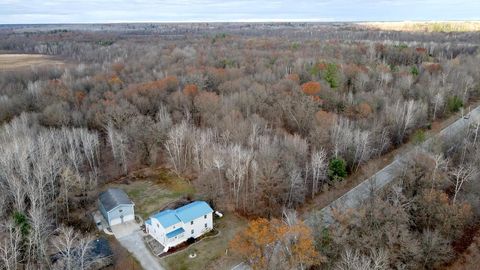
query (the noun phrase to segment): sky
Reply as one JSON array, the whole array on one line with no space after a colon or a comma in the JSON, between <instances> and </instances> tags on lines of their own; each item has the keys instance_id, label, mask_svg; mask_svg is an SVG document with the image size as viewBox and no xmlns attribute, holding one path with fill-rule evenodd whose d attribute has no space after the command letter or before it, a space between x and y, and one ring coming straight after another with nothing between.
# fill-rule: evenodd
<instances>
[{"instance_id":1,"label":"sky","mask_svg":"<svg viewBox=\"0 0 480 270\"><path fill-rule=\"evenodd\" d=\"M244 21L391 21L414 20L480 20L480 0L269 0L129 0L111 0L107 1L93 0L74 1L62 0L0 0L0 24L72 23L105 23L128 22L206 22L229 21L235 22Z\"/></svg>"}]
</instances>

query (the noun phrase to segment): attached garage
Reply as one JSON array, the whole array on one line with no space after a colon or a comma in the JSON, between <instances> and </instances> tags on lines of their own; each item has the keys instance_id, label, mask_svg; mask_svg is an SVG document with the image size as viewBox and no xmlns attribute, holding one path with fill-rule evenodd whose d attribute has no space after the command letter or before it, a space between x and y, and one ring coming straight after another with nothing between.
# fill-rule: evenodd
<instances>
[{"instance_id":1,"label":"attached garage","mask_svg":"<svg viewBox=\"0 0 480 270\"><path fill-rule=\"evenodd\" d=\"M134 203L129 199L127 195L123 190L116 188L110 188L100 194L99 199L99 207L100 211L110 226L120 224L129 221L134 220Z\"/></svg>"}]
</instances>

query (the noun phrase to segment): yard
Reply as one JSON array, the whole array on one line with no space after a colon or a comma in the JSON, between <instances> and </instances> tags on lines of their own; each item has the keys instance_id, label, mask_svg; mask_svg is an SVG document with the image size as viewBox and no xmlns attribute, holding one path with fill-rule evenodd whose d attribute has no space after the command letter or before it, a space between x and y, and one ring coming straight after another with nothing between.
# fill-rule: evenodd
<instances>
[{"instance_id":1,"label":"yard","mask_svg":"<svg viewBox=\"0 0 480 270\"><path fill-rule=\"evenodd\" d=\"M147 168L132 173L128 176L123 178L108 185L108 187L115 187L123 189L127 193L129 197L135 204L135 214L138 215L144 219L164 208L169 204L183 197L191 197L194 192L192 185L187 181L189 180L177 176L172 172L163 168L157 168L155 169Z\"/></svg>"},{"instance_id":2,"label":"yard","mask_svg":"<svg viewBox=\"0 0 480 270\"><path fill-rule=\"evenodd\" d=\"M161 259L163 264L172 270L197 269L231 269L231 267L242 261L229 251L227 252L229 242L238 231L244 227L247 223L245 219L232 213L224 213L223 217L214 220L214 228L220 232L218 236L209 238L205 238L183 250ZM188 258L191 253L196 253L196 258Z\"/></svg>"}]
</instances>

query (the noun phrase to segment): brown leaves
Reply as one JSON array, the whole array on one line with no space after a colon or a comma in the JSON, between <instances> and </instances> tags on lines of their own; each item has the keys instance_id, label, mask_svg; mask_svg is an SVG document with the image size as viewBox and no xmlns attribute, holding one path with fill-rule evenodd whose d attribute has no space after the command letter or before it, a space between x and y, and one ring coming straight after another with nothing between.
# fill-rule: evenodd
<instances>
[{"instance_id":1,"label":"brown leaves","mask_svg":"<svg viewBox=\"0 0 480 270\"><path fill-rule=\"evenodd\" d=\"M321 87L320 83L319 82L309 81L311 82L304 83L302 86L302 90L305 94L310 95L316 95L320 93Z\"/></svg>"},{"instance_id":2,"label":"brown leaves","mask_svg":"<svg viewBox=\"0 0 480 270\"><path fill-rule=\"evenodd\" d=\"M325 261L327 259L322 256L315 250L310 228L301 222L290 226L283 222L277 219L268 220L263 218L250 221L248 227L236 235L230 243L230 247L244 258L248 259L254 269L265 269L271 264L287 264L293 267L300 265L314 265Z\"/></svg>"}]
</instances>

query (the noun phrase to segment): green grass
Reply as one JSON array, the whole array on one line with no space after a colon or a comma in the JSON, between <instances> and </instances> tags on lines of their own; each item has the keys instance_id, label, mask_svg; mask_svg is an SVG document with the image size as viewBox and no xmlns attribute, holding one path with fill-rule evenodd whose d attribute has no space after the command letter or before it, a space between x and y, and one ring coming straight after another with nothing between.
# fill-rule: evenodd
<instances>
[{"instance_id":1,"label":"green grass","mask_svg":"<svg viewBox=\"0 0 480 270\"><path fill-rule=\"evenodd\" d=\"M128 182L114 183L109 186L120 188L124 190L135 204L135 213L145 219L162 208L169 203L185 196L192 196L194 193L194 189L188 180L177 176L173 173L165 169L145 169L134 173L128 177L129 181Z\"/></svg>"},{"instance_id":2,"label":"green grass","mask_svg":"<svg viewBox=\"0 0 480 270\"><path fill-rule=\"evenodd\" d=\"M240 261L229 249L227 256L225 252L228 248L228 245L230 241L237 232L247 224L246 220L231 213L226 213L222 218L214 220L214 228L221 232L218 236L211 238L206 238L175 254L162 259L162 264L168 266L168 269L175 270L198 269L229 269L234 265ZM198 255L194 258L189 258L189 254L193 253L194 252Z\"/></svg>"}]
</instances>

